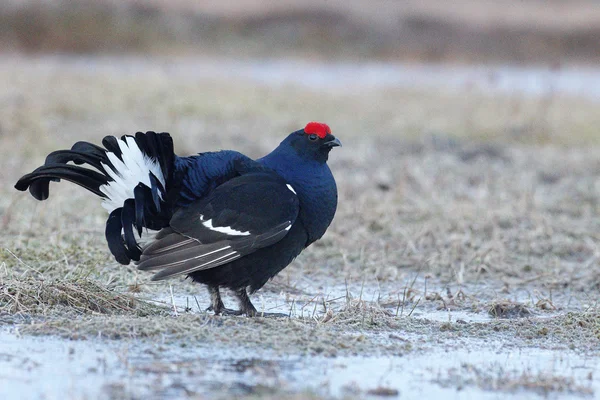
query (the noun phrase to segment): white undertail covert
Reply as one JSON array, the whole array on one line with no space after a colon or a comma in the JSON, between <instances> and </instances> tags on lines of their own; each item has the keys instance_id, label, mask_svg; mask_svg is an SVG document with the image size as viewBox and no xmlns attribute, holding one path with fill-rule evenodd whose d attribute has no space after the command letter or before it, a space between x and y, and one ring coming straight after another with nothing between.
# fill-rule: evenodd
<instances>
[{"instance_id":1,"label":"white undertail covert","mask_svg":"<svg viewBox=\"0 0 600 400\"><path fill-rule=\"evenodd\" d=\"M121 156L122 160L113 153L108 151L106 153L108 158L114 167L114 171L109 165L102 163L104 170L113 180L100 187L100 191L105 195L102 205L109 213L122 206L127 199L134 199L134 188L141 183L151 188L151 184L149 174L153 173L161 184L165 187L165 180L159 163L142 152L135 141L134 137L126 137L117 141L121 152ZM158 195L162 198L160 191Z\"/></svg>"}]
</instances>

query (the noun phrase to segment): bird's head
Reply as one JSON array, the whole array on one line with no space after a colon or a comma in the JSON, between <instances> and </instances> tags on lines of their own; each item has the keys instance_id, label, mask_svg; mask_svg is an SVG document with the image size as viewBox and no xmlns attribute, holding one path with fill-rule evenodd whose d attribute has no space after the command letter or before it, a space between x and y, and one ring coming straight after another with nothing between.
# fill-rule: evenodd
<instances>
[{"instance_id":1,"label":"bird's head","mask_svg":"<svg viewBox=\"0 0 600 400\"><path fill-rule=\"evenodd\" d=\"M282 142L288 145L299 155L303 158L320 162L327 162L329 151L334 147L341 146L341 142L336 137L332 135L330 127L326 123L313 122L309 122L304 129L299 130L292 133Z\"/></svg>"}]
</instances>

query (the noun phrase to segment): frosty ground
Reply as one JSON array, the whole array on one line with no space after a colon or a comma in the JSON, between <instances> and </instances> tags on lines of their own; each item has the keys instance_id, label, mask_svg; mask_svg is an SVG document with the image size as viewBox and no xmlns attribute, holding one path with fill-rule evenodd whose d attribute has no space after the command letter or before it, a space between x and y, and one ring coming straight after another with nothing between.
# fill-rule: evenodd
<instances>
[{"instance_id":1,"label":"frosty ground","mask_svg":"<svg viewBox=\"0 0 600 400\"><path fill-rule=\"evenodd\" d=\"M587 70L582 86L576 86L578 71L496 69L488 73L466 69L438 70L439 79L414 80L414 69L382 65L387 74L364 75L366 69L336 65L186 59L173 63L166 60L46 57L5 57L0 60L0 159L0 242L0 396L28 393L31 398L196 398L201 397L308 398L387 396L442 398L484 398L579 397L599 394L600 313L598 306L600 283L600 170L597 101L598 71ZM209 301L204 288L179 279L157 285L131 267L118 266L110 256L102 236L106 215L94 196L68 184L52 185L50 200L41 203L11 188L18 177L41 164L48 151L69 147L77 140L99 142L105 134L119 135L142 130L170 131L180 155L231 147L257 157L271 150L286 135L311 120L327 121L345 146L332 154L330 164L339 185L340 203L336 219L327 234L252 298L258 310L289 313L286 319L216 317L204 311ZM536 90L518 85L517 74L530 74L539 84Z\"/></svg>"}]
</instances>

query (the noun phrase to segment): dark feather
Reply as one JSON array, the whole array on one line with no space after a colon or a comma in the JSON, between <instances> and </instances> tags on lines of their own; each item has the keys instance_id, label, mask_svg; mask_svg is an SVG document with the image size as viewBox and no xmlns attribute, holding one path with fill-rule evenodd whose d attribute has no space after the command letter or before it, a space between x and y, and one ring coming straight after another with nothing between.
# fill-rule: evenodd
<instances>
[{"instance_id":1,"label":"dark feather","mask_svg":"<svg viewBox=\"0 0 600 400\"><path fill-rule=\"evenodd\" d=\"M106 223L105 236L110 250L117 262L125 265L129 264L131 260L129 256L122 237L121 235L122 227L121 214L122 208L114 209L109 216Z\"/></svg>"},{"instance_id":2,"label":"dark feather","mask_svg":"<svg viewBox=\"0 0 600 400\"><path fill-rule=\"evenodd\" d=\"M141 151L145 154L151 156L151 154L148 149L147 140L147 134L146 134L142 132L136 132L135 136L134 136L136 143Z\"/></svg>"},{"instance_id":3,"label":"dark feather","mask_svg":"<svg viewBox=\"0 0 600 400\"><path fill-rule=\"evenodd\" d=\"M141 183L136 186L134 190L135 212L135 225L138 231L138 235L142 236L142 230L144 226L144 220L145 196L145 192L147 189L147 187Z\"/></svg>"},{"instance_id":4,"label":"dark feather","mask_svg":"<svg viewBox=\"0 0 600 400\"><path fill-rule=\"evenodd\" d=\"M204 245L194 241L194 243L190 242L185 237L183 241L177 242L171 237L167 237L167 241L172 244L162 247L160 251L156 251L153 256L148 256L146 248L143 254L138 265L138 269L143 270L163 269L152 279L156 280L197 270L209 269L227 262L232 259L242 257L239 253L235 252L226 241Z\"/></svg>"},{"instance_id":5,"label":"dark feather","mask_svg":"<svg viewBox=\"0 0 600 400\"><path fill-rule=\"evenodd\" d=\"M161 204L159 194L159 190L161 194L165 192L161 183L156 176L152 173L149 174L149 175L151 186L152 200L153 198L154 205L157 211L160 212L161 210Z\"/></svg>"},{"instance_id":6,"label":"dark feather","mask_svg":"<svg viewBox=\"0 0 600 400\"><path fill-rule=\"evenodd\" d=\"M144 152L151 157L158 161L162 172L167 184L171 181L171 177L173 172L174 155L173 142L171 136L167 133L157 133L150 131L145 134L139 133L141 132L136 133L136 140L143 137L139 143ZM167 187L163 188L165 192L169 189Z\"/></svg>"},{"instance_id":7,"label":"dark feather","mask_svg":"<svg viewBox=\"0 0 600 400\"><path fill-rule=\"evenodd\" d=\"M296 218L298 211L298 197L287 188L284 180L271 172L262 171L258 173L240 176L218 187L205 198L177 211L171 220L169 233L159 233L155 242L143 249L138 269L163 269L152 279L157 280L180 274L187 274L217 267L254 252L258 249L272 245L286 236ZM211 224L205 224L210 220Z\"/></svg>"},{"instance_id":8,"label":"dark feather","mask_svg":"<svg viewBox=\"0 0 600 400\"><path fill-rule=\"evenodd\" d=\"M233 248L242 253L248 253L254 250L272 245L282 239L288 232L293 222L291 221L287 221L272 228L268 231L257 235L253 235L239 239L234 242Z\"/></svg>"},{"instance_id":9,"label":"dark feather","mask_svg":"<svg viewBox=\"0 0 600 400\"><path fill-rule=\"evenodd\" d=\"M261 235L229 241L224 241L208 244L202 244L197 241L176 233L171 233L163 237L158 241L153 243L144 250L138 266L139 270L148 270L163 269L153 276L152 280L156 281L183 274L189 274L194 272L208 270L228 263L251 253L260 248L266 247L279 241L288 233L289 224L281 225Z\"/></svg>"},{"instance_id":10,"label":"dark feather","mask_svg":"<svg viewBox=\"0 0 600 400\"><path fill-rule=\"evenodd\" d=\"M174 153L173 138L167 133L163 132L158 135L160 142L158 158L159 163L162 171L164 175L167 180L167 182L171 182L171 178L173 173L174 157L175 159ZM166 190L170 189L167 186Z\"/></svg>"},{"instance_id":11,"label":"dark feather","mask_svg":"<svg viewBox=\"0 0 600 400\"><path fill-rule=\"evenodd\" d=\"M141 249L137 243L134 233L133 226L135 222L135 201L132 199L127 199L124 203L121 213L121 220L125 241L128 251L129 257L134 260L139 260L141 253Z\"/></svg>"},{"instance_id":12,"label":"dark feather","mask_svg":"<svg viewBox=\"0 0 600 400\"><path fill-rule=\"evenodd\" d=\"M108 162L108 160L106 157L106 149L100 146L87 142L83 141L79 141L74 144L71 148L72 151L82 152L86 153L93 154L101 158L105 157Z\"/></svg>"},{"instance_id":13,"label":"dark feather","mask_svg":"<svg viewBox=\"0 0 600 400\"><path fill-rule=\"evenodd\" d=\"M113 136L107 136L102 139L102 144L106 149L106 150L113 153L122 161L122 153L118 144L118 139Z\"/></svg>"},{"instance_id":14,"label":"dark feather","mask_svg":"<svg viewBox=\"0 0 600 400\"><path fill-rule=\"evenodd\" d=\"M285 180L273 172L261 172L238 176L218 187L202 199L192 203L187 207L179 209L173 216L170 225L176 231L186 236L195 238L202 243L210 243L226 239L235 236L236 240L245 238L254 240L262 234L271 232L275 228L281 226L290 226L295 220L299 211L299 198L287 188ZM249 232L249 234L238 236L219 232L219 227L226 227L239 232ZM213 230L203 224L210 220Z\"/></svg>"},{"instance_id":15,"label":"dark feather","mask_svg":"<svg viewBox=\"0 0 600 400\"><path fill-rule=\"evenodd\" d=\"M49 194L49 182L59 179L64 179L79 185L102 197L103 195L99 188L109 181L106 176L95 171L75 165L53 164L51 165L44 165L38 168L31 173L24 176L15 184L15 189L23 191L29 187L30 192L37 200L45 200Z\"/></svg>"},{"instance_id":16,"label":"dark feather","mask_svg":"<svg viewBox=\"0 0 600 400\"><path fill-rule=\"evenodd\" d=\"M156 237L156 240L143 249L143 253L146 258L149 258L170 251L178 251L184 248L199 245L197 241L174 232L168 228L159 232ZM164 235L162 232L168 230L172 232Z\"/></svg>"},{"instance_id":17,"label":"dark feather","mask_svg":"<svg viewBox=\"0 0 600 400\"><path fill-rule=\"evenodd\" d=\"M73 162L78 165L87 163L100 171L103 171L102 162L106 163L108 159L105 155L102 157L97 156L99 155L70 150L59 150L49 154L46 159L45 165L49 165L61 163L62 164L66 164L69 162Z\"/></svg>"},{"instance_id":18,"label":"dark feather","mask_svg":"<svg viewBox=\"0 0 600 400\"><path fill-rule=\"evenodd\" d=\"M84 153L92 155L100 161L108 166L109 166L114 172L115 168L112 163L109 159L106 154L106 149L94 144L85 141L81 141L74 144L71 149L72 151ZM101 171L105 168L101 168L100 171ZM77 164L77 161L74 162Z\"/></svg>"},{"instance_id":19,"label":"dark feather","mask_svg":"<svg viewBox=\"0 0 600 400\"><path fill-rule=\"evenodd\" d=\"M175 243L170 245L162 247L162 244L160 250L155 250L153 255L149 256L146 248L136 268L143 270L148 270L162 268L166 268L180 264L190 259L195 258L197 259L204 258L197 263L211 261L219 257L217 254L232 252L232 250L228 243L221 242L204 245L195 242L191 247L190 244L183 236L183 240L179 242L171 242L170 238L166 239L170 243ZM172 250L162 251L168 248Z\"/></svg>"},{"instance_id":20,"label":"dark feather","mask_svg":"<svg viewBox=\"0 0 600 400\"><path fill-rule=\"evenodd\" d=\"M106 235L109 242L109 248L119 262L126 264L132 259L138 260L141 253L134 234L134 228L140 236L144 227L151 229L161 229L168 225L174 205L167 202L167 189L172 183L175 156L173 152L173 142L168 133L157 134L153 132L146 134L139 132L134 136L123 136L133 138L144 155L159 163L166 182L162 184L157 177L150 173L150 188L141 183L133 188L133 198L125 201L122 207L112 212L107 223ZM18 190L24 191L28 189L37 200L46 200L49 195L49 185L51 181L58 182L63 179L77 184L104 198L107 196L99 189L113 180L104 168L110 168L119 175L124 171L117 171L107 156L107 152L112 152L122 161L122 154L118 140L113 136L105 136L102 143L105 148L83 141L75 143L70 150L59 150L51 153L46 157L45 164L20 179L15 186ZM173 193L170 201L177 197L177 193ZM83 165L93 167L87 169Z\"/></svg>"},{"instance_id":21,"label":"dark feather","mask_svg":"<svg viewBox=\"0 0 600 400\"><path fill-rule=\"evenodd\" d=\"M174 265L159 272L154 275L151 280L156 281L184 274L188 274L196 271L207 270L218 266L223 265L240 258L242 256L236 253L223 251L224 252L216 253L220 255L215 260L199 262L198 259L194 258L189 259L182 262L178 265Z\"/></svg>"},{"instance_id":22,"label":"dark feather","mask_svg":"<svg viewBox=\"0 0 600 400\"><path fill-rule=\"evenodd\" d=\"M159 240L173 233L175 233L171 227L164 227L166 228L162 229L156 234L155 239L155 240Z\"/></svg>"}]
</instances>

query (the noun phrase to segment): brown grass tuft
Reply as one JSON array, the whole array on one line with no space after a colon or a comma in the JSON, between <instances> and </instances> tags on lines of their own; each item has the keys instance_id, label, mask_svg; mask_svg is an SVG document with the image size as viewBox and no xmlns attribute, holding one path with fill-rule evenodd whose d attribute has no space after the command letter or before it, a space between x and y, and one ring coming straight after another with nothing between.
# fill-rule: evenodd
<instances>
[{"instance_id":1,"label":"brown grass tuft","mask_svg":"<svg viewBox=\"0 0 600 400\"><path fill-rule=\"evenodd\" d=\"M165 309L151 304L126 294L121 294L93 282L84 280L70 281L45 281L32 278L23 280L5 279L0 281L0 312L12 314L47 315L57 308L80 314L103 314L107 315L130 314L139 316L156 315L164 313Z\"/></svg>"},{"instance_id":2,"label":"brown grass tuft","mask_svg":"<svg viewBox=\"0 0 600 400\"><path fill-rule=\"evenodd\" d=\"M524 317L531 316L532 313L528 307L523 304L504 300L502 301L494 302L489 306L488 311L489 315L495 318L520 318Z\"/></svg>"}]
</instances>

